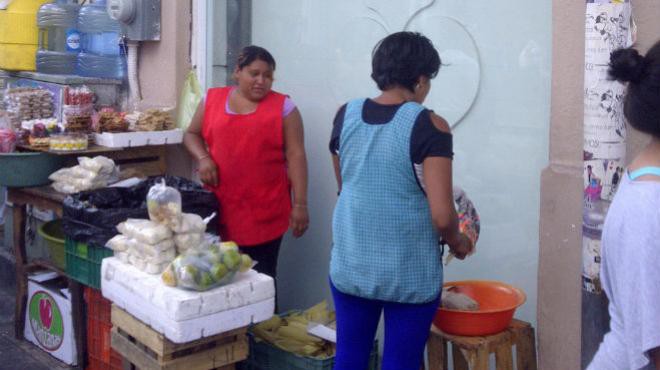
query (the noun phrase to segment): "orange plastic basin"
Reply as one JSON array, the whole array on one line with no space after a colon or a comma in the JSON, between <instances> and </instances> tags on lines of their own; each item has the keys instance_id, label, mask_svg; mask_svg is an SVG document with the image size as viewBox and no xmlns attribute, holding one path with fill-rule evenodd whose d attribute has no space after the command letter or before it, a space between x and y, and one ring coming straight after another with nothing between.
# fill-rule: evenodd
<instances>
[{"instance_id":1,"label":"orange plastic basin","mask_svg":"<svg viewBox=\"0 0 660 370\"><path fill-rule=\"evenodd\" d=\"M457 287L456 291L466 295L477 301L479 305L479 311L467 311L447 309L440 307L433 321L434 325L445 333L464 336L483 336L498 333L506 329L512 320L516 308L525 303L526 295L522 290L500 282L472 280L473 281L458 281L445 283L443 287Z\"/></svg>"}]
</instances>

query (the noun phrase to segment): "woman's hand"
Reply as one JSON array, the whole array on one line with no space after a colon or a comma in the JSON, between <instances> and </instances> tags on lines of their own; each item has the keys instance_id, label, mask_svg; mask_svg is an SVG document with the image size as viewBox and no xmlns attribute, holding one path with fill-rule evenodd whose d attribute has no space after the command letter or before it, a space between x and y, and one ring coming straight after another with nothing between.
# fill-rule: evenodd
<instances>
[{"instance_id":1,"label":"woman's hand","mask_svg":"<svg viewBox=\"0 0 660 370\"><path fill-rule=\"evenodd\" d=\"M200 179L203 183L212 187L216 187L218 184L218 178L217 167L214 161L209 157L204 157L199 162L199 173Z\"/></svg>"},{"instance_id":2,"label":"woman's hand","mask_svg":"<svg viewBox=\"0 0 660 370\"><path fill-rule=\"evenodd\" d=\"M294 205L291 211L290 218L290 227L292 231L293 236L297 238L301 237L305 233L307 229L309 224L309 220L308 211L306 206L298 205Z\"/></svg>"},{"instance_id":3,"label":"woman's hand","mask_svg":"<svg viewBox=\"0 0 660 370\"><path fill-rule=\"evenodd\" d=\"M466 235L462 233L458 233L457 239L450 244L449 243L449 247L453 255L460 260L462 260L474 250L474 246L472 242Z\"/></svg>"}]
</instances>

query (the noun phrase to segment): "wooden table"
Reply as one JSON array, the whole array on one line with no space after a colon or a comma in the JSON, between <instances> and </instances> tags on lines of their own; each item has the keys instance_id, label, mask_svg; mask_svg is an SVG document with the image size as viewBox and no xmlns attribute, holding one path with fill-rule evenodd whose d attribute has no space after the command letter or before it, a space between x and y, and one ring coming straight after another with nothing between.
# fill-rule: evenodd
<instances>
[{"instance_id":1,"label":"wooden table","mask_svg":"<svg viewBox=\"0 0 660 370\"><path fill-rule=\"evenodd\" d=\"M53 211L58 217L62 217L62 203L65 195L57 192L49 186L29 188L8 188L8 201L13 204L13 246L16 265L16 285L15 328L15 337L23 340L27 299L28 274L36 270L47 269L58 272L62 276L66 277L66 273L57 267L49 260L38 259L28 263L25 239L26 215L26 207L29 203L41 209ZM83 285L67 277L72 303L72 319L77 350L78 364L83 366L86 355L86 349L83 301Z\"/></svg>"}]
</instances>

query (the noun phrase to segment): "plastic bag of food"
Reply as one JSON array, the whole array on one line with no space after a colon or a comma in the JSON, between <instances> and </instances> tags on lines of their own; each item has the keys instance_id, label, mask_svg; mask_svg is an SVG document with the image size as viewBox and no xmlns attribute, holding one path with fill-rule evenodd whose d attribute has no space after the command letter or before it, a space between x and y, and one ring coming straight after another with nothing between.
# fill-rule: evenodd
<instances>
[{"instance_id":1,"label":"plastic bag of food","mask_svg":"<svg viewBox=\"0 0 660 370\"><path fill-rule=\"evenodd\" d=\"M115 165L114 161L106 157L102 156L97 156L93 158L87 157L78 157L79 165L83 168L96 173L108 174L108 175L113 173L115 169Z\"/></svg>"},{"instance_id":2,"label":"plastic bag of food","mask_svg":"<svg viewBox=\"0 0 660 370\"><path fill-rule=\"evenodd\" d=\"M252 268L253 262L248 255L240 253L235 243L228 242L219 244L214 244L205 249L191 249L178 256L165 270L161 276L164 283L169 286L201 291L228 284L232 281L237 272L244 272Z\"/></svg>"},{"instance_id":3,"label":"plastic bag of food","mask_svg":"<svg viewBox=\"0 0 660 370\"><path fill-rule=\"evenodd\" d=\"M153 221L170 226L176 224L181 217L182 211L182 205L181 194L174 188L167 186L164 179L151 187L147 195L147 207L150 219Z\"/></svg>"},{"instance_id":4,"label":"plastic bag of food","mask_svg":"<svg viewBox=\"0 0 660 370\"><path fill-rule=\"evenodd\" d=\"M49 177L50 180L53 181L59 182L63 182L72 177L72 173L71 168L62 168L52 173Z\"/></svg>"},{"instance_id":5,"label":"plastic bag of food","mask_svg":"<svg viewBox=\"0 0 660 370\"><path fill-rule=\"evenodd\" d=\"M164 240L172 237L172 233L170 229L163 225L146 219L129 219L117 225L117 230L121 233L140 242L154 245Z\"/></svg>"},{"instance_id":6,"label":"plastic bag of food","mask_svg":"<svg viewBox=\"0 0 660 370\"><path fill-rule=\"evenodd\" d=\"M126 251L131 248L130 247L130 243L131 239L122 234L118 234L107 242L105 246L116 252L122 252Z\"/></svg>"},{"instance_id":7,"label":"plastic bag of food","mask_svg":"<svg viewBox=\"0 0 660 370\"><path fill-rule=\"evenodd\" d=\"M135 239L129 239L128 244L129 249L136 254L142 256L147 259L152 258L156 258L161 255L168 252L175 253L175 245L173 239L167 238L155 244L149 244L141 242ZM174 258L174 255L170 260Z\"/></svg>"},{"instance_id":8,"label":"plastic bag of food","mask_svg":"<svg viewBox=\"0 0 660 370\"><path fill-rule=\"evenodd\" d=\"M152 274L159 274L163 272L167 267L170 263L172 261L168 261L168 262L158 264L148 263L147 263L144 271L147 273Z\"/></svg>"},{"instance_id":9,"label":"plastic bag of food","mask_svg":"<svg viewBox=\"0 0 660 370\"><path fill-rule=\"evenodd\" d=\"M458 187L454 187L453 192L455 207L458 215L459 227L459 231L467 236L474 247L470 255L476 253L476 244L478 240L480 232L480 218L473 203L462 189ZM445 266L453 259L454 255L450 252L447 256L445 262Z\"/></svg>"},{"instance_id":10,"label":"plastic bag of food","mask_svg":"<svg viewBox=\"0 0 660 370\"><path fill-rule=\"evenodd\" d=\"M203 219L202 217L196 214L190 213L182 213L180 218L176 220L172 226L171 224L172 230L176 233L180 234L189 233L204 233L206 230L207 224L215 217L216 213L215 212L208 217Z\"/></svg>"},{"instance_id":11,"label":"plastic bag of food","mask_svg":"<svg viewBox=\"0 0 660 370\"><path fill-rule=\"evenodd\" d=\"M190 249L202 249L206 246L204 233L186 233L182 234L174 234L174 243L176 246L178 252L181 253Z\"/></svg>"},{"instance_id":12,"label":"plastic bag of food","mask_svg":"<svg viewBox=\"0 0 660 370\"><path fill-rule=\"evenodd\" d=\"M78 165L70 168L70 173L72 177L83 179L94 179L98 177L98 173L90 170Z\"/></svg>"},{"instance_id":13,"label":"plastic bag of food","mask_svg":"<svg viewBox=\"0 0 660 370\"><path fill-rule=\"evenodd\" d=\"M176 252L174 248L167 250L153 256L146 256L143 258L147 264L167 264L171 262L176 258Z\"/></svg>"},{"instance_id":14,"label":"plastic bag of food","mask_svg":"<svg viewBox=\"0 0 660 370\"><path fill-rule=\"evenodd\" d=\"M129 261L129 254L126 252L121 252L115 251L114 254L114 256L122 262L127 264L131 263Z\"/></svg>"},{"instance_id":15,"label":"plastic bag of food","mask_svg":"<svg viewBox=\"0 0 660 370\"><path fill-rule=\"evenodd\" d=\"M448 309L468 311L479 311L479 306L478 302L469 296L465 294L460 292L456 287L447 287L442 290L441 302L441 306Z\"/></svg>"}]
</instances>

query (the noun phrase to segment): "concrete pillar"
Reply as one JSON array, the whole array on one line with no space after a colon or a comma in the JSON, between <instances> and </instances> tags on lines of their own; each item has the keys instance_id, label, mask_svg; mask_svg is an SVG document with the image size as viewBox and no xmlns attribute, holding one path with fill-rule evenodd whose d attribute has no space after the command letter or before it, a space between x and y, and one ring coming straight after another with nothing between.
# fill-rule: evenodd
<instances>
[{"instance_id":1,"label":"concrete pillar","mask_svg":"<svg viewBox=\"0 0 660 370\"><path fill-rule=\"evenodd\" d=\"M539 368L545 370L579 369L581 356L581 266L582 182L582 161L584 30L585 1L555 0L553 4L553 64L549 166L541 174L541 200L538 299L538 326ZM644 51L660 37L660 23L656 21L660 15L660 3L635 1L633 5L633 14L638 27L637 47ZM630 129L628 138L627 159L631 161L648 139L643 135Z\"/></svg>"}]
</instances>

